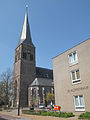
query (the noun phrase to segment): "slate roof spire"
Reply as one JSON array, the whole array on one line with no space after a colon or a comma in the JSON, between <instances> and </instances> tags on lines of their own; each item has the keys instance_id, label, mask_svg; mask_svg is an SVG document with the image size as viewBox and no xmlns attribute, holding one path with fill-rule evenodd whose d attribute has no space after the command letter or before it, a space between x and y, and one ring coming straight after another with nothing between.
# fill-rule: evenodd
<instances>
[{"instance_id":1,"label":"slate roof spire","mask_svg":"<svg viewBox=\"0 0 90 120\"><path fill-rule=\"evenodd\" d=\"M26 11L23 25L20 37L18 44L19 45L22 43L33 45L30 32L30 28L28 19L27 6L26 7Z\"/></svg>"}]
</instances>

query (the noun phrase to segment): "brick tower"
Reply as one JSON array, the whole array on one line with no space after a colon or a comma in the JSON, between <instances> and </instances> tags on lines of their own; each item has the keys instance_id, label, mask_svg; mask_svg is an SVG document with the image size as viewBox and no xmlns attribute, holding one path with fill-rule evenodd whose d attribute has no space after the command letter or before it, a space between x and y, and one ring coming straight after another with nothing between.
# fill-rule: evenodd
<instances>
[{"instance_id":1,"label":"brick tower","mask_svg":"<svg viewBox=\"0 0 90 120\"><path fill-rule=\"evenodd\" d=\"M36 72L35 67L36 69L35 60L35 48L32 42L30 31L30 28L28 18L27 10L26 10L24 22L22 29L22 30L18 44L17 48L15 50L15 59L14 66L13 81L13 95L12 106L17 107L20 102L20 106L22 106L23 107L28 105L28 87L35 78L35 70Z\"/></svg>"}]
</instances>

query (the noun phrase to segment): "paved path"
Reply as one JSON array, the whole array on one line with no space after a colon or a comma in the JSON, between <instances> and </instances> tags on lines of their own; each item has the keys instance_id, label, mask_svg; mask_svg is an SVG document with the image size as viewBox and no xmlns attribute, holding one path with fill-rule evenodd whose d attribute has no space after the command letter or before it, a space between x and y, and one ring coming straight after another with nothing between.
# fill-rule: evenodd
<instances>
[{"instance_id":1,"label":"paved path","mask_svg":"<svg viewBox=\"0 0 90 120\"><path fill-rule=\"evenodd\" d=\"M20 118L8 115L4 114L0 114L0 120L7 120L16 119L20 119Z\"/></svg>"},{"instance_id":2,"label":"paved path","mask_svg":"<svg viewBox=\"0 0 90 120\"><path fill-rule=\"evenodd\" d=\"M31 119L23 118L15 116L9 115L8 115L4 113L5 114L0 114L0 120L33 120Z\"/></svg>"}]
</instances>

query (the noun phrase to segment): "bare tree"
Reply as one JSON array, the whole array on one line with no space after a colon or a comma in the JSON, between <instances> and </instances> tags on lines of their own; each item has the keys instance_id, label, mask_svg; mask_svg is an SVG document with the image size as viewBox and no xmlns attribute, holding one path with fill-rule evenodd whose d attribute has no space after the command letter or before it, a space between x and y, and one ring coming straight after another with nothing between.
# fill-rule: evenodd
<instances>
[{"instance_id":1,"label":"bare tree","mask_svg":"<svg viewBox=\"0 0 90 120\"><path fill-rule=\"evenodd\" d=\"M5 105L9 105L10 106L12 94L12 71L9 67L7 70L0 75L0 103L2 104L3 103Z\"/></svg>"}]
</instances>

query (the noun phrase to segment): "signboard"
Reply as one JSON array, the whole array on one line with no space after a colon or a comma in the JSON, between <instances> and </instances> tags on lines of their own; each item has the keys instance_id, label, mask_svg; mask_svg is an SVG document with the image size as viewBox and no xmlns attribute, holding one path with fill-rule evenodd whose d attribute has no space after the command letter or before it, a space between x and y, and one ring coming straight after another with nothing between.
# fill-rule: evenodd
<instances>
[{"instance_id":1,"label":"signboard","mask_svg":"<svg viewBox=\"0 0 90 120\"><path fill-rule=\"evenodd\" d=\"M55 105L54 108L54 110L60 110L62 108L59 106Z\"/></svg>"}]
</instances>

